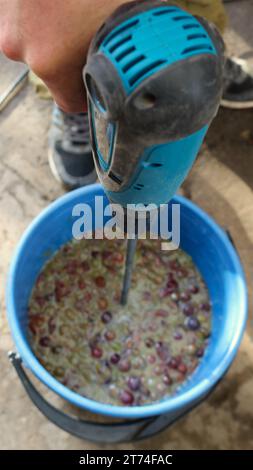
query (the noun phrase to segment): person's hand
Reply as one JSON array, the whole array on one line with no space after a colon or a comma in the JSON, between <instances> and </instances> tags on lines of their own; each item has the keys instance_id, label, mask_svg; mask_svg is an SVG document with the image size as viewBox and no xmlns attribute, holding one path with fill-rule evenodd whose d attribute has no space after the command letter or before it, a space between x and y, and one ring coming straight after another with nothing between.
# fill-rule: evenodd
<instances>
[{"instance_id":1,"label":"person's hand","mask_svg":"<svg viewBox=\"0 0 253 470\"><path fill-rule=\"evenodd\" d=\"M82 77L82 69L85 64L89 43L99 27L118 5L124 4L126 0L15 0L0 0L0 50L11 59L26 62L31 69L46 83L58 105L67 112L80 112L86 110L86 95Z\"/></svg>"}]
</instances>

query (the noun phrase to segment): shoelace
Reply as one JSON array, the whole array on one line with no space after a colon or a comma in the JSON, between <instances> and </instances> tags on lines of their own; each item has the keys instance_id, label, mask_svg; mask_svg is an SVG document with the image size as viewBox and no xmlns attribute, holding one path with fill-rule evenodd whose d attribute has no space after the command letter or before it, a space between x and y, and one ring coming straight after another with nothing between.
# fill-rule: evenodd
<instances>
[{"instance_id":1,"label":"shoelace","mask_svg":"<svg viewBox=\"0 0 253 470\"><path fill-rule=\"evenodd\" d=\"M73 113L66 113L56 106L54 110L53 119L55 124L63 130L64 136L64 140L70 142L68 143L73 145L78 144L85 145L89 144L89 128L88 113L71 114Z\"/></svg>"}]
</instances>

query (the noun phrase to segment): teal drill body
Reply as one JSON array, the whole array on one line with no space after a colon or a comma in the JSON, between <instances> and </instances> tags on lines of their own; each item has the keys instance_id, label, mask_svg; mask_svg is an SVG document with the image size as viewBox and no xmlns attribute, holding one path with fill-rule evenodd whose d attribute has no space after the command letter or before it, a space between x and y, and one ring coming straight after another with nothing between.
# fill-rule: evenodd
<instances>
[{"instance_id":1,"label":"teal drill body","mask_svg":"<svg viewBox=\"0 0 253 470\"><path fill-rule=\"evenodd\" d=\"M216 30L204 20L193 16L178 7L167 2L146 1L144 2L133 2L116 12L102 27L92 42L84 75L88 93L92 145L98 175L110 200L126 208L128 204L164 204L170 200L186 177L194 162L209 126L218 109L222 90L222 74L224 58L223 44Z\"/></svg>"}]
</instances>

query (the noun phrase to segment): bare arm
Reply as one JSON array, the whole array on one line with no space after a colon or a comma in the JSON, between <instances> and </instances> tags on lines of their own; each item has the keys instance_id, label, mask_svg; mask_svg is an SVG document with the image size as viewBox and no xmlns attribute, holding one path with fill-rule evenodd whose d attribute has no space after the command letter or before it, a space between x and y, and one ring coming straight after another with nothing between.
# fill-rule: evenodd
<instances>
[{"instance_id":1,"label":"bare arm","mask_svg":"<svg viewBox=\"0 0 253 470\"><path fill-rule=\"evenodd\" d=\"M82 69L85 63L87 51L92 37L103 22L113 11L116 7L126 2L125 0L0 0L0 50L11 59L26 62L33 71L45 82L52 93L55 100L61 108L68 112L79 112L84 110L86 105L84 86L82 80Z\"/></svg>"}]
</instances>

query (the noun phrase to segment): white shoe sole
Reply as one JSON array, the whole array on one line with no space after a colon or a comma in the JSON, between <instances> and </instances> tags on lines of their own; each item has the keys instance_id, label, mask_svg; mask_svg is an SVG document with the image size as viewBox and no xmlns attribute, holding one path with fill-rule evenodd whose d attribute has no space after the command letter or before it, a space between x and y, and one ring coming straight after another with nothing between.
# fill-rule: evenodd
<instances>
[{"instance_id":1,"label":"white shoe sole","mask_svg":"<svg viewBox=\"0 0 253 470\"><path fill-rule=\"evenodd\" d=\"M245 109L249 109L253 108L253 101L242 102L232 101L224 99L222 99L221 102L221 106L229 109L240 110Z\"/></svg>"}]
</instances>

